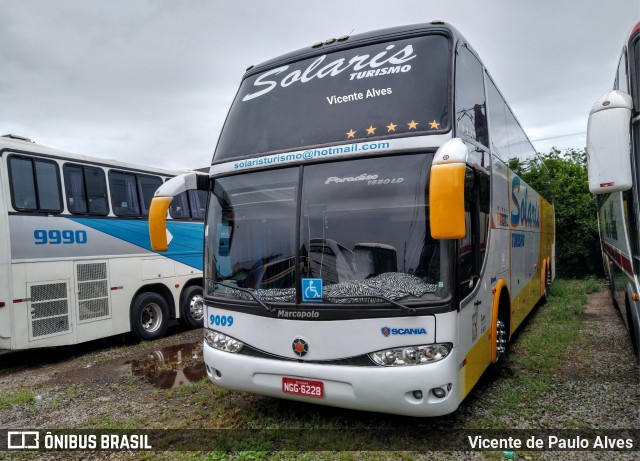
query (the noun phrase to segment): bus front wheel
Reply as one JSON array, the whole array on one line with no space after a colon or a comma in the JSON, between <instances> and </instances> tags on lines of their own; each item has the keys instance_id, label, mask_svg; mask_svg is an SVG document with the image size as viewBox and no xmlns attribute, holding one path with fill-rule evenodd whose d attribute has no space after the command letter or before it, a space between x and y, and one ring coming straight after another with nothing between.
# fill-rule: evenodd
<instances>
[{"instance_id":1,"label":"bus front wheel","mask_svg":"<svg viewBox=\"0 0 640 461\"><path fill-rule=\"evenodd\" d=\"M186 288L181 297L181 301L180 305L181 311L181 317L184 324L193 328L198 328L203 326L204 310L205 310L202 287L198 286L191 286Z\"/></svg>"},{"instance_id":2,"label":"bus front wheel","mask_svg":"<svg viewBox=\"0 0 640 461\"><path fill-rule=\"evenodd\" d=\"M169 318L169 311L167 303L163 296L157 293L151 292L147 292L139 295L135 298L132 309L131 316L132 329L138 338L142 340L151 340L159 338L163 336L167 329Z\"/></svg>"},{"instance_id":3,"label":"bus front wheel","mask_svg":"<svg viewBox=\"0 0 640 461\"><path fill-rule=\"evenodd\" d=\"M503 305L502 304L498 310L498 315L496 320L495 333L495 353L496 361L490 364L490 368L493 375L497 376L501 375L507 351L509 336L509 329L507 321L508 308Z\"/></svg>"}]
</instances>

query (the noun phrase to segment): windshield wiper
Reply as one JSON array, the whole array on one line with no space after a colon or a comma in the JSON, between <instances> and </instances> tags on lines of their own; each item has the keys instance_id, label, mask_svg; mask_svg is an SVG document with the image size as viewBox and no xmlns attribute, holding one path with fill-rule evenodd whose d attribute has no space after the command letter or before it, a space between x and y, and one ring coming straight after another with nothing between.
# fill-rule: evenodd
<instances>
[{"instance_id":1,"label":"windshield wiper","mask_svg":"<svg viewBox=\"0 0 640 461\"><path fill-rule=\"evenodd\" d=\"M347 296L323 296L322 300L326 299L330 300L347 299L356 299L367 298L380 299L385 301L410 313L415 313L417 309L402 304L384 296L380 295L351 295Z\"/></svg>"},{"instance_id":2,"label":"windshield wiper","mask_svg":"<svg viewBox=\"0 0 640 461\"><path fill-rule=\"evenodd\" d=\"M241 288L236 286L230 285L225 284L225 283L213 281L214 285L219 285L229 289L236 290L245 293L249 294L256 302L268 312L274 312L276 309L270 306L264 302L259 298L250 290L245 288Z\"/></svg>"}]
</instances>

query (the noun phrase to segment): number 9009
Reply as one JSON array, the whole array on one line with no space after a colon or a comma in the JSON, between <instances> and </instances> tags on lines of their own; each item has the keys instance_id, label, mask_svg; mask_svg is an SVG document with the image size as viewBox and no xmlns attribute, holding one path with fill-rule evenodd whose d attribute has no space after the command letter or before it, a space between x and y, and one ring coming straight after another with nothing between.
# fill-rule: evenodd
<instances>
[{"instance_id":1,"label":"number 9009","mask_svg":"<svg viewBox=\"0 0 640 461\"><path fill-rule=\"evenodd\" d=\"M221 326L225 326L229 327L233 325L233 316L217 315L213 315L213 314L209 316L210 324L211 325Z\"/></svg>"}]
</instances>

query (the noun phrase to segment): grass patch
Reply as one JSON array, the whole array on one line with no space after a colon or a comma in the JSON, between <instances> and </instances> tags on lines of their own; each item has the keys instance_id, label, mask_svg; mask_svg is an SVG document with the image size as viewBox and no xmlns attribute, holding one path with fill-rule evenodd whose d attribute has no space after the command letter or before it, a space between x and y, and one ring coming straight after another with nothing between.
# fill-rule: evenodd
<instances>
[{"instance_id":1,"label":"grass patch","mask_svg":"<svg viewBox=\"0 0 640 461\"><path fill-rule=\"evenodd\" d=\"M576 333L581 327L579 316L582 312L586 303L587 286L593 288L594 282L585 280L556 280L550 289L549 299L545 305L541 306L534 312L529 321L517 337L517 340L513 346L510 361L519 367L543 376L550 376L555 374L560 366L564 361L568 345L575 340ZM536 381L535 386L540 385Z\"/></svg>"},{"instance_id":2,"label":"grass patch","mask_svg":"<svg viewBox=\"0 0 640 461\"><path fill-rule=\"evenodd\" d=\"M547 303L538 307L532 314L512 340L507 359L506 367L512 370L514 377L503 376L495 382L495 388L491 390L490 397L482 404L491 410L479 419L474 419L468 427L483 428L504 428L503 419L518 414L518 418L533 421L538 419L538 403L549 390L552 383L557 380L570 355L580 340L579 335L582 325L580 317L587 302L587 293L601 290L601 282L593 277L582 280L557 280L551 285ZM568 427L572 423L567 421Z\"/></svg>"},{"instance_id":3,"label":"grass patch","mask_svg":"<svg viewBox=\"0 0 640 461\"><path fill-rule=\"evenodd\" d=\"M35 396L33 392L25 390L19 390L14 393L6 395L0 395L0 409L4 409L8 408L12 405L17 404L26 404L34 402Z\"/></svg>"}]
</instances>

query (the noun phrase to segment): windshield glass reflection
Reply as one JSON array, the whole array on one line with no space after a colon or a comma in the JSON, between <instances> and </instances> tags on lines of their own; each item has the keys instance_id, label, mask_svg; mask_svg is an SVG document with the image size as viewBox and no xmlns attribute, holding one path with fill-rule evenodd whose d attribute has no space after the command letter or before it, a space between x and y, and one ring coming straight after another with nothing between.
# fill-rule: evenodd
<instances>
[{"instance_id":1,"label":"windshield glass reflection","mask_svg":"<svg viewBox=\"0 0 640 461\"><path fill-rule=\"evenodd\" d=\"M216 179L213 198L210 202L208 233L215 232L215 238L209 238L206 253L207 294L256 303L255 296L267 303L294 303L302 301L302 295L296 291L304 279L319 279L310 285L315 289L322 290L322 298L315 300L333 304L388 304L389 300L397 302L434 301L449 296L447 242L431 240L428 219L428 180L432 154L414 154L311 165L299 168L265 171ZM301 197L299 222L297 216L297 201ZM297 237L301 248L294 248Z\"/></svg>"},{"instance_id":2,"label":"windshield glass reflection","mask_svg":"<svg viewBox=\"0 0 640 461\"><path fill-rule=\"evenodd\" d=\"M430 239L427 204L428 178L432 155L406 155L317 165L305 168L301 220L301 254L305 270L303 277L322 278L326 298L335 303L379 303L385 301L372 297L381 296L397 301L436 300L448 295L446 276L446 252L441 251L443 243Z\"/></svg>"}]
</instances>

